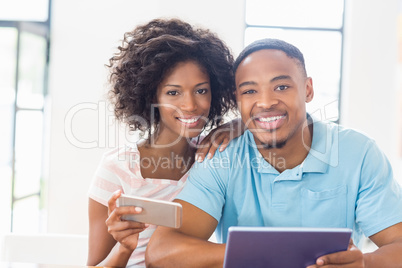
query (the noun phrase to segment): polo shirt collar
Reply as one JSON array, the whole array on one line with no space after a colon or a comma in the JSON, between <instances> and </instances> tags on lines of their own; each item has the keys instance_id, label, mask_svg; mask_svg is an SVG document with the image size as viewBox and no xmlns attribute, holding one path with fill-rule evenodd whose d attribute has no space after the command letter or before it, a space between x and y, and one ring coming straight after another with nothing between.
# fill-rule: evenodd
<instances>
[{"instance_id":1,"label":"polo shirt collar","mask_svg":"<svg viewBox=\"0 0 402 268\"><path fill-rule=\"evenodd\" d=\"M303 163L303 172L310 172L325 173L331 160L331 146L333 142L333 138L331 126L327 123L320 121L314 117L310 117L313 122L313 135L312 144L308 154L306 158Z\"/></svg>"},{"instance_id":2,"label":"polo shirt collar","mask_svg":"<svg viewBox=\"0 0 402 268\"><path fill-rule=\"evenodd\" d=\"M333 137L337 137L336 135L332 135L333 128L327 123L319 121L317 118L308 116L313 123L313 134L312 145L306 158L303 163L290 170L286 170L280 175L286 175L283 173L289 173L293 175L291 177L297 179L301 179L301 175L308 172L315 173L325 173L332 162L331 154L333 141ZM262 157L261 153L258 150L252 133L247 130L246 133L250 143L254 149L256 154L258 166L258 172L263 173L267 173L279 175L280 173ZM334 146L336 150L339 146ZM294 174L298 174L295 178Z\"/></svg>"}]
</instances>

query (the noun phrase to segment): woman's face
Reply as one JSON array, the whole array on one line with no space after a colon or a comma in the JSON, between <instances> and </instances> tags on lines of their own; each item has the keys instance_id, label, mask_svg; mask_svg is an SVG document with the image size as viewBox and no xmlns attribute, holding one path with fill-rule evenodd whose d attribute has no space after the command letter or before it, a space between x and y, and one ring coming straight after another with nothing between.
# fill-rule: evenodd
<instances>
[{"instance_id":1,"label":"woman's face","mask_svg":"<svg viewBox=\"0 0 402 268\"><path fill-rule=\"evenodd\" d=\"M179 63L167 73L157 89L157 105L160 115L160 122L159 127L160 131L159 135L171 135L174 140L178 136L189 138L195 137L199 135L208 120L208 116L211 102L211 89L209 77L204 68L194 61L187 61Z\"/></svg>"}]
</instances>

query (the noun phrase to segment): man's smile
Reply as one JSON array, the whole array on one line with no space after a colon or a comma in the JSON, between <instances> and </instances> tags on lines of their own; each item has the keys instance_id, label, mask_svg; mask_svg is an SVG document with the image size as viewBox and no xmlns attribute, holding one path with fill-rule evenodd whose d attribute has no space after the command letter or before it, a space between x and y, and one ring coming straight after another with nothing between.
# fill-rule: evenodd
<instances>
[{"instance_id":1,"label":"man's smile","mask_svg":"<svg viewBox=\"0 0 402 268\"><path fill-rule=\"evenodd\" d=\"M274 115L260 114L255 116L254 115L253 119L260 128L271 130L277 129L285 123L286 115L287 114L278 115Z\"/></svg>"}]
</instances>

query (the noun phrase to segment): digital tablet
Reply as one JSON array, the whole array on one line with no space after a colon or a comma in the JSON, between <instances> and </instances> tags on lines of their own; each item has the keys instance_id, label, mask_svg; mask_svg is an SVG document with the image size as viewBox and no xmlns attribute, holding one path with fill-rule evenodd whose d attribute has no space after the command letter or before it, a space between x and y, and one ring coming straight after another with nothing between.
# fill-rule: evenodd
<instances>
[{"instance_id":1,"label":"digital tablet","mask_svg":"<svg viewBox=\"0 0 402 268\"><path fill-rule=\"evenodd\" d=\"M163 226L175 228L179 228L181 226L182 218L182 206L178 203L160 200L141 197L131 196L123 194L118 198L118 206L134 206L142 208L142 212L138 214L132 214L123 216L122 219Z\"/></svg>"},{"instance_id":2,"label":"digital tablet","mask_svg":"<svg viewBox=\"0 0 402 268\"><path fill-rule=\"evenodd\" d=\"M224 263L224 268L257 267L284 268L302 268L315 263L318 257L331 253L347 250L351 236L352 230L347 228L304 228L260 227L237 227L229 227Z\"/></svg>"}]
</instances>

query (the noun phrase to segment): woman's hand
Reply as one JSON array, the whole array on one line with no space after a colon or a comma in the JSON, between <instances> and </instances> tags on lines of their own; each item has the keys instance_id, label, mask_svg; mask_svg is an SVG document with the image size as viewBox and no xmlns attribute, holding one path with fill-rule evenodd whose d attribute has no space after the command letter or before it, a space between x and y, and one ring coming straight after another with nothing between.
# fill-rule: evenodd
<instances>
[{"instance_id":1,"label":"woman's hand","mask_svg":"<svg viewBox=\"0 0 402 268\"><path fill-rule=\"evenodd\" d=\"M143 210L139 207L130 206L124 207L117 207L116 203L117 199L121 196L121 191L119 190L114 193L108 201L108 217L106 221L106 224L108 228L108 232L112 235L114 239L120 243L125 249L131 253L136 249L138 242L139 233L149 226L146 224L133 221L128 221L122 220L122 215L133 214L139 214Z\"/></svg>"},{"instance_id":2,"label":"woman's hand","mask_svg":"<svg viewBox=\"0 0 402 268\"><path fill-rule=\"evenodd\" d=\"M211 159L215 153L218 148L220 152L224 151L230 142L232 140L238 137L243 134L245 130L245 126L240 118L238 118L224 124L212 130L202 141L198 146L198 149L196 153L195 160L201 162L206 158Z\"/></svg>"}]
</instances>

